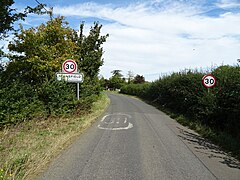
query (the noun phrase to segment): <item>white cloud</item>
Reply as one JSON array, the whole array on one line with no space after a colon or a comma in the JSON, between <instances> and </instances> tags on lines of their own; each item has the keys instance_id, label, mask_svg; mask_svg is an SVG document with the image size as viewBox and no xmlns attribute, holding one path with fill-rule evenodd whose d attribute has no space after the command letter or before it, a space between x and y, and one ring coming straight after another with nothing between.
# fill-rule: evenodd
<instances>
[{"instance_id":1,"label":"white cloud","mask_svg":"<svg viewBox=\"0 0 240 180\"><path fill-rule=\"evenodd\" d=\"M9 41L10 42L13 38L14 36L13 35L9 35L8 37L3 40L0 40L0 48L6 53L10 52L8 50Z\"/></svg>"},{"instance_id":2,"label":"white cloud","mask_svg":"<svg viewBox=\"0 0 240 180\"><path fill-rule=\"evenodd\" d=\"M240 8L240 2L237 0L220 0L220 2L215 4L217 5L217 6L224 9L235 8Z\"/></svg>"},{"instance_id":3,"label":"white cloud","mask_svg":"<svg viewBox=\"0 0 240 180\"><path fill-rule=\"evenodd\" d=\"M204 67L222 63L231 64L235 63L240 56L240 13L225 13L218 17L201 16L196 14L201 14L201 8L193 3L169 3L169 1L153 1L150 3L142 3L132 4L126 7L114 7L110 5L102 5L94 3L78 4L73 6L59 7L54 8L55 13L67 16L89 17L109 20L109 23L103 25L103 34L109 33L110 36L104 46L105 53L104 55L105 63L100 72L106 77L111 76L110 71L117 69L121 69L126 74L128 70L132 70L136 74L146 75L148 80L152 80L163 72L176 71L186 68ZM234 2L221 1L218 5L228 5ZM156 74L156 76L150 76L150 74Z\"/></svg>"}]
</instances>

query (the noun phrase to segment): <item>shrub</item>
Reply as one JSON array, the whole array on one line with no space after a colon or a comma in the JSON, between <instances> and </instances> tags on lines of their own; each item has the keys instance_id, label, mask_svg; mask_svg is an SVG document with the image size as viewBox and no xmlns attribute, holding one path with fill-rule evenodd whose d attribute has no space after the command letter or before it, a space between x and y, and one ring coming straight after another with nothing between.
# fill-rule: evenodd
<instances>
[{"instance_id":1,"label":"shrub","mask_svg":"<svg viewBox=\"0 0 240 180\"><path fill-rule=\"evenodd\" d=\"M137 96L151 101L165 107L178 114L182 114L194 120L198 120L207 125L218 130L225 131L240 139L240 135L239 131L240 127L240 119L239 121L240 113L240 66L221 66L211 72L216 77L217 85L212 89L207 89L201 84L201 80L204 74L196 71L185 71L177 73L173 73L172 75L163 77L153 83L145 84L132 84L123 86L120 92L123 93Z\"/></svg>"},{"instance_id":2,"label":"shrub","mask_svg":"<svg viewBox=\"0 0 240 180\"><path fill-rule=\"evenodd\" d=\"M54 115L60 115L68 113L72 111L76 108L76 89L74 85L75 84L69 84L63 81L58 81L53 78L52 80L44 82L40 88L38 90L38 97L40 101L42 101L45 107L47 114L47 116Z\"/></svg>"},{"instance_id":3,"label":"shrub","mask_svg":"<svg viewBox=\"0 0 240 180\"><path fill-rule=\"evenodd\" d=\"M33 117L38 116L42 116L45 114L44 107L43 103L38 99L36 91L29 85L18 81L15 82L5 87L0 90L0 127L4 125L11 124L15 124L22 121L33 118Z\"/></svg>"},{"instance_id":4,"label":"shrub","mask_svg":"<svg viewBox=\"0 0 240 180\"><path fill-rule=\"evenodd\" d=\"M213 90L215 91L212 91L216 94L216 98L217 106L215 116L215 126L216 126L222 130L225 130L232 134L236 135L240 140L240 135L239 131L240 127L240 118L239 120L240 114L240 67L238 66L234 67L228 66L222 66L213 71L213 75L215 75L217 79L217 85Z\"/></svg>"}]
</instances>

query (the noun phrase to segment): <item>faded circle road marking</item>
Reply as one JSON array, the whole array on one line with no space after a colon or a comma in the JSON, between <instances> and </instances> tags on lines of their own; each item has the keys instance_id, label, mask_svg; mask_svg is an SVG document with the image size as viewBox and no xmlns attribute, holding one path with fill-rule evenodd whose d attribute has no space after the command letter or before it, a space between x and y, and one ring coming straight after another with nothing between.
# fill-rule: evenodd
<instances>
[{"instance_id":1,"label":"faded circle road marking","mask_svg":"<svg viewBox=\"0 0 240 180\"><path fill-rule=\"evenodd\" d=\"M133 127L133 124L129 123L127 127L111 128L100 127L102 126L98 125L99 130L100 129L111 130L125 130L129 129Z\"/></svg>"},{"instance_id":2,"label":"faded circle road marking","mask_svg":"<svg viewBox=\"0 0 240 180\"><path fill-rule=\"evenodd\" d=\"M121 113L115 113L113 114L108 114L103 117L100 123L97 127L100 129L109 130L125 130L129 129L133 127L133 124L129 122L128 122L131 118L131 116L127 114Z\"/></svg>"}]
</instances>

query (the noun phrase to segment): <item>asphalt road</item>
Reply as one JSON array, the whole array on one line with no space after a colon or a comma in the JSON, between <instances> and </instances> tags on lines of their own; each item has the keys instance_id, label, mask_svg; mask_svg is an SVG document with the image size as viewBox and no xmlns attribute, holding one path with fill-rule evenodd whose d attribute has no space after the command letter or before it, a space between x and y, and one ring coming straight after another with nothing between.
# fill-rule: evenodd
<instances>
[{"instance_id":1,"label":"asphalt road","mask_svg":"<svg viewBox=\"0 0 240 180\"><path fill-rule=\"evenodd\" d=\"M107 94L111 98L111 103L106 113L73 144L56 159L50 166L39 178L45 180L95 180L99 179L104 180L140 180L144 179L149 180L165 180L169 179L178 180L187 180L236 179L240 179L240 166L239 162L232 158L227 156L227 154L221 151L214 145L206 141L192 131L180 125L160 111L149 105L139 100L120 95Z\"/></svg>"}]
</instances>

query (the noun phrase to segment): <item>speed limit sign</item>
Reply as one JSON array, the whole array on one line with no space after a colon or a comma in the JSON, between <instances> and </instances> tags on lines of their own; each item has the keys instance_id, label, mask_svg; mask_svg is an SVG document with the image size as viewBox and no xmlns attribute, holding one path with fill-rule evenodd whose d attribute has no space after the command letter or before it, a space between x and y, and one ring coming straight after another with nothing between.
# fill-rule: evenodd
<instances>
[{"instance_id":1,"label":"speed limit sign","mask_svg":"<svg viewBox=\"0 0 240 180\"><path fill-rule=\"evenodd\" d=\"M207 75L205 75L202 79L202 84L207 88L213 88L216 84L216 79L213 75L209 74Z\"/></svg>"},{"instance_id":2,"label":"speed limit sign","mask_svg":"<svg viewBox=\"0 0 240 180\"><path fill-rule=\"evenodd\" d=\"M62 71L66 73L76 73L77 71L77 64L74 60L70 59L69 59L65 61L64 61L62 65Z\"/></svg>"}]
</instances>

